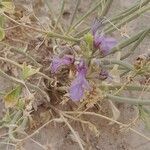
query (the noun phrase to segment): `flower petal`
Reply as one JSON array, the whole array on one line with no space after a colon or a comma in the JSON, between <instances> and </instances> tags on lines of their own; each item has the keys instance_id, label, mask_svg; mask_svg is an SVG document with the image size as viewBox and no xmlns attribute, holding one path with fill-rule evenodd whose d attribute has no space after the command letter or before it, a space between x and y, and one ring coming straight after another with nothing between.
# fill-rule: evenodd
<instances>
[{"instance_id":1,"label":"flower petal","mask_svg":"<svg viewBox=\"0 0 150 150\"><path fill-rule=\"evenodd\" d=\"M70 98L74 101L78 101L82 98L84 94L84 90L86 89L89 90L90 88L88 81L86 79L87 68L85 63L82 59L79 64L77 66L77 76L73 81L70 88L69 95L70 93Z\"/></svg>"},{"instance_id":2,"label":"flower petal","mask_svg":"<svg viewBox=\"0 0 150 150\"><path fill-rule=\"evenodd\" d=\"M109 54L111 49L117 44L117 41L113 38L108 37L104 37L102 40L101 44L100 45L100 49L103 55L105 56Z\"/></svg>"},{"instance_id":3,"label":"flower petal","mask_svg":"<svg viewBox=\"0 0 150 150\"><path fill-rule=\"evenodd\" d=\"M69 64L73 63L74 60L73 57L72 57L68 55L65 56L61 58L57 57L59 56L53 58L51 65L51 71L52 73L56 73L60 67L64 66L65 65L71 65Z\"/></svg>"},{"instance_id":4,"label":"flower petal","mask_svg":"<svg viewBox=\"0 0 150 150\"><path fill-rule=\"evenodd\" d=\"M70 98L74 101L79 101L83 96L84 90L81 84L75 84L77 85L72 85L70 88Z\"/></svg>"}]
</instances>

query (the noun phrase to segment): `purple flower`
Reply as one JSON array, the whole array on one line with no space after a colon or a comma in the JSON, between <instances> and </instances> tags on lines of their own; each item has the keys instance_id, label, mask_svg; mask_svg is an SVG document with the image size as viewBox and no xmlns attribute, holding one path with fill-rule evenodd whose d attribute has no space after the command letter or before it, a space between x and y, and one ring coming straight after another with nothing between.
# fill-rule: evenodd
<instances>
[{"instance_id":1,"label":"purple flower","mask_svg":"<svg viewBox=\"0 0 150 150\"><path fill-rule=\"evenodd\" d=\"M70 93L70 98L74 101L78 101L83 97L84 93L85 90L89 90L90 88L88 81L86 80L87 68L84 62L85 61L81 61L77 67L77 76L72 83L70 88L69 95Z\"/></svg>"},{"instance_id":2,"label":"purple flower","mask_svg":"<svg viewBox=\"0 0 150 150\"><path fill-rule=\"evenodd\" d=\"M117 43L116 39L110 37L106 37L104 34L100 33L99 33L98 29L102 24L101 22L97 20L98 21L95 21L91 29L92 31L92 33L94 37L94 46L97 50L98 48L102 56L105 56L109 54L111 50Z\"/></svg>"},{"instance_id":3,"label":"purple flower","mask_svg":"<svg viewBox=\"0 0 150 150\"><path fill-rule=\"evenodd\" d=\"M69 65L73 63L74 61L74 60L73 56L70 55L66 55L61 58L57 57L59 56L54 56L54 58L52 60L51 67L51 71L52 73L56 73L58 70L60 68L65 65Z\"/></svg>"}]
</instances>

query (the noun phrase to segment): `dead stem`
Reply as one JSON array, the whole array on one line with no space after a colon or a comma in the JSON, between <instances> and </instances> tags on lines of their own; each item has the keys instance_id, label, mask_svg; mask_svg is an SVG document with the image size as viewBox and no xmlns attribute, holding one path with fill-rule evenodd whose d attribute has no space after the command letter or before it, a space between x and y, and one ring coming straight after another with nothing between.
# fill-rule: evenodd
<instances>
[{"instance_id":1,"label":"dead stem","mask_svg":"<svg viewBox=\"0 0 150 150\"><path fill-rule=\"evenodd\" d=\"M60 116L66 124L73 134L77 141L81 149L82 150L84 150L83 146L80 139L73 128L72 127L64 117L63 114L60 114Z\"/></svg>"},{"instance_id":2,"label":"dead stem","mask_svg":"<svg viewBox=\"0 0 150 150\"><path fill-rule=\"evenodd\" d=\"M76 112L68 111L64 111L64 113L69 114L74 114L89 115L96 116L107 120L115 123L123 127L127 128L133 132L144 138L149 141L150 141L150 138L141 133L130 127L129 126L129 125L121 123L121 122L114 120L113 119L103 115L92 112L87 112L77 111L79 112L75 111Z\"/></svg>"}]
</instances>

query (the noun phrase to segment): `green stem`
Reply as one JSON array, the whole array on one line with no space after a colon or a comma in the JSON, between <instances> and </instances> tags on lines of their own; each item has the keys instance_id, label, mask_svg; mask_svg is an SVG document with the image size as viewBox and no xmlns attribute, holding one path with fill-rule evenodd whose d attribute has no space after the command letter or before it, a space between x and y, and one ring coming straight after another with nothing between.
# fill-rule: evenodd
<instances>
[{"instance_id":1,"label":"green stem","mask_svg":"<svg viewBox=\"0 0 150 150\"><path fill-rule=\"evenodd\" d=\"M77 27L78 27L80 23L92 13L97 9L98 9L99 5L100 6L102 2L102 0L100 0L95 6L84 15L71 27L71 31L72 30Z\"/></svg>"},{"instance_id":2,"label":"green stem","mask_svg":"<svg viewBox=\"0 0 150 150\"><path fill-rule=\"evenodd\" d=\"M147 99L147 100L135 98L131 98L125 97L115 96L110 94L106 94L106 100L107 98L112 100L113 101L119 102L122 103L127 103L135 105L150 105L150 100Z\"/></svg>"},{"instance_id":3,"label":"green stem","mask_svg":"<svg viewBox=\"0 0 150 150\"><path fill-rule=\"evenodd\" d=\"M127 69L128 70L132 70L135 68L133 66L128 63L118 60L114 60L112 59L108 60L106 59L102 59L101 61L104 65L108 64L106 65L113 64L117 64Z\"/></svg>"},{"instance_id":4,"label":"green stem","mask_svg":"<svg viewBox=\"0 0 150 150\"><path fill-rule=\"evenodd\" d=\"M100 15L100 17L102 17L106 15L109 10L110 7L113 1L114 0L107 0L105 6Z\"/></svg>"},{"instance_id":5,"label":"green stem","mask_svg":"<svg viewBox=\"0 0 150 150\"><path fill-rule=\"evenodd\" d=\"M47 32L47 36L50 37L62 39L67 41L76 42L80 42L80 39L67 36L55 33L51 32Z\"/></svg>"},{"instance_id":6,"label":"green stem","mask_svg":"<svg viewBox=\"0 0 150 150\"><path fill-rule=\"evenodd\" d=\"M120 22L120 20L126 18L124 17L128 16L139 9L140 8L144 6L149 3L149 0L144 0L146 1L143 1L140 5L138 4L134 6L133 6L130 8L126 10L125 10L118 15L114 17L111 19L112 18L108 19L111 21L107 22L109 21L104 21L105 26L106 25L110 23L108 22L114 23L112 24L117 23L118 19ZM74 36L77 37L82 37L83 35L84 34L85 34L90 31L90 29L88 26L87 28L82 31L81 31ZM113 26L111 25L109 25L109 27L106 28L110 28Z\"/></svg>"},{"instance_id":7,"label":"green stem","mask_svg":"<svg viewBox=\"0 0 150 150\"><path fill-rule=\"evenodd\" d=\"M99 17L99 18L105 16L108 12L111 5L113 1L114 0L107 0L106 4ZM81 31L74 36L77 37L82 37L83 35L84 34L85 34L90 31L90 29L88 26L87 28L82 31Z\"/></svg>"},{"instance_id":8,"label":"green stem","mask_svg":"<svg viewBox=\"0 0 150 150\"><path fill-rule=\"evenodd\" d=\"M125 55L121 57L121 60L125 59L134 53L134 52L138 46L144 39L148 33L147 30L139 37L139 38L135 43L133 47L129 50L129 52L125 54Z\"/></svg>"},{"instance_id":9,"label":"green stem","mask_svg":"<svg viewBox=\"0 0 150 150\"><path fill-rule=\"evenodd\" d=\"M138 91L142 91L144 89L148 92L150 92L150 86L140 85L142 86L132 85L125 85L127 86L123 89L126 90ZM122 86L122 84L115 85L111 85L107 84L109 85L100 85L99 88L103 90L107 89L112 90L117 90L121 88Z\"/></svg>"},{"instance_id":10,"label":"green stem","mask_svg":"<svg viewBox=\"0 0 150 150\"><path fill-rule=\"evenodd\" d=\"M60 19L62 16L64 9L65 4L64 0L62 0L61 5L61 9L59 15L57 19L54 27L54 31L55 31L59 23Z\"/></svg>"},{"instance_id":11,"label":"green stem","mask_svg":"<svg viewBox=\"0 0 150 150\"><path fill-rule=\"evenodd\" d=\"M120 74L120 77L122 77L128 73L130 72L130 70L126 70L126 71Z\"/></svg>"},{"instance_id":12,"label":"green stem","mask_svg":"<svg viewBox=\"0 0 150 150\"><path fill-rule=\"evenodd\" d=\"M79 7L81 0L77 0L76 4L75 9L71 18L70 23L68 30L66 34L68 34L70 32L71 28L72 25L76 15L78 7Z\"/></svg>"},{"instance_id":13,"label":"green stem","mask_svg":"<svg viewBox=\"0 0 150 150\"><path fill-rule=\"evenodd\" d=\"M111 19L109 19L111 23L112 22L113 23L126 17L127 16L128 16L142 7L149 3L149 0L147 0L143 1L140 5L139 3L134 6L133 6L128 9L123 11L118 15L114 17ZM108 24L108 22L105 23Z\"/></svg>"},{"instance_id":14,"label":"green stem","mask_svg":"<svg viewBox=\"0 0 150 150\"><path fill-rule=\"evenodd\" d=\"M118 28L119 28L129 22L138 17L143 13L149 10L150 10L150 5L143 7L139 10L130 15L126 18L124 19L120 22L116 24L115 25L115 26L110 27L112 28L109 27L105 28L104 31L106 34L109 33L113 32L114 31Z\"/></svg>"},{"instance_id":15,"label":"green stem","mask_svg":"<svg viewBox=\"0 0 150 150\"><path fill-rule=\"evenodd\" d=\"M125 47L129 45L138 40L141 35L145 32L149 32L148 33L150 32L150 28L148 28L146 29L142 31L141 31L135 35L131 37L131 38L124 41L120 43L112 49L111 53L109 54L112 54L118 51L120 51Z\"/></svg>"},{"instance_id":16,"label":"green stem","mask_svg":"<svg viewBox=\"0 0 150 150\"><path fill-rule=\"evenodd\" d=\"M109 70L113 69L114 65L113 64L111 65L102 65L103 68ZM122 66L119 66L118 69L122 71L128 71L128 69ZM129 71L130 71L130 70L129 69Z\"/></svg>"},{"instance_id":17,"label":"green stem","mask_svg":"<svg viewBox=\"0 0 150 150\"><path fill-rule=\"evenodd\" d=\"M50 15L51 13L51 18L52 22L58 22L56 20L57 20L56 16L54 12L51 7L51 4L49 0L44 0L44 1L46 5L49 10ZM62 33L64 33L64 31L59 21L58 24L58 26L59 28Z\"/></svg>"},{"instance_id":18,"label":"green stem","mask_svg":"<svg viewBox=\"0 0 150 150\"><path fill-rule=\"evenodd\" d=\"M24 131L26 128L29 121L29 119L26 115L23 119L23 120L20 125L19 128L19 130Z\"/></svg>"},{"instance_id":19,"label":"green stem","mask_svg":"<svg viewBox=\"0 0 150 150\"><path fill-rule=\"evenodd\" d=\"M76 37L80 38L85 34L89 32L91 28L89 27L88 27L83 30L75 34L74 37L75 37L78 38Z\"/></svg>"}]
</instances>

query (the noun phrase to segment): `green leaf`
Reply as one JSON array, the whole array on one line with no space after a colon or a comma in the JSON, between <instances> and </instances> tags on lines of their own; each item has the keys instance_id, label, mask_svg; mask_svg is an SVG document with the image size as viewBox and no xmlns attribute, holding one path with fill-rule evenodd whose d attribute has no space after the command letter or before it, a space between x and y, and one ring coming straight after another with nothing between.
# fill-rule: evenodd
<instances>
[{"instance_id":1,"label":"green leaf","mask_svg":"<svg viewBox=\"0 0 150 150\"><path fill-rule=\"evenodd\" d=\"M6 108L10 108L14 107L17 103L19 99L21 92L21 88L22 87L18 86L16 88L11 91L7 94L6 95L4 98L5 106Z\"/></svg>"},{"instance_id":2,"label":"green leaf","mask_svg":"<svg viewBox=\"0 0 150 150\"><path fill-rule=\"evenodd\" d=\"M85 34L84 38L86 43L88 44L90 50L91 48L92 50L93 44L93 38L92 34L88 33L86 34Z\"/></svg>"},{"instance_id":3,"label":"green leaf","mask_svg":"<svg viewBox=\"0 0 150 150\"><path fill-rule=\"evenodd\" d=\"M22 76L22 78L25 80L29 78L31 76L37 73L37 71L38 73L40 68L34 69L33 69L31 65L27 65L25 62L23 65Z\"/></svg>"}]
</instances>

